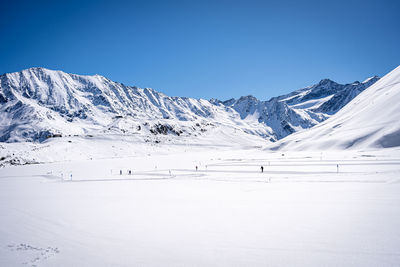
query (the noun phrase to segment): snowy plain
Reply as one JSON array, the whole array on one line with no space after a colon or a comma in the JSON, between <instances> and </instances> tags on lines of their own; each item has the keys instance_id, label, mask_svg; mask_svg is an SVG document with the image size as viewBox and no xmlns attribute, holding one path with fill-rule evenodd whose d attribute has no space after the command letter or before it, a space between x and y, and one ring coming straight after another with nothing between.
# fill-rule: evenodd
<instances>
[{"instance_id":1,"label":"snowy plain","mask_svg":"<svg viewBox=\"0 0 400 267\"><path fill-rule=\"evenodd\" d=\"M0 169L0 266L397 266L400 262L400 148L319 152L287 152L270 151L256 145L236 146L213 146L202 143L168 145L97 139L71 139L76 143L82 154L68 149L69 138L59 138L37 146L37 157L48 163L19 166L10 166ZM24 144L7 144L8 151L19 151ZM259 171L264 165L264 172Z\"/></svg>"}]
</instances>

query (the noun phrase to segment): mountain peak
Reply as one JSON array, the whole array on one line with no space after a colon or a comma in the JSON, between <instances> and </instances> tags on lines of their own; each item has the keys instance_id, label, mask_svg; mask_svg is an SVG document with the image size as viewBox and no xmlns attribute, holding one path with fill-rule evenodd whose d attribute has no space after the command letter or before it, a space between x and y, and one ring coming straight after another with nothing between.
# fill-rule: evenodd
<instances>
[{"instance_id":1,"label":"mountain peak","mask_svg":"<svg viewBox=\"0 0 400 267\"><path fill-rule=\"evenodd\" d=\"M46 72L44 73L57 72L62 72L64 71L57 70L53 70L42 67L30 67L32 68L28 68L21 71L22 73L27 72L39 72L43 73Z\"/></svg>"},{"instance_id":2,"label":"mountain peak","mask_svg":"<svg viewBox=\"0 0 400 267\"><path fill-rule=\"evenodd\" d=\"M247 101L245 100L253 101L257 101L258 99L252 95L248 95L246 96L242 96L237 100L240 101Z\"/></svg>"},{"instance_id":3,"label":"mountain peak","mask_svg":"<svg viewBox=\"0 0 400 267\"><path fill-rule=\"evenodd\" d=\"M376 75L373 76L366 79L361 83L365 83L364 84L366 83L375 82L380 79L380 77Z\"/></svg>"},{"instance_id":4,"label":"mountain peak","mask_svg":"<svg viewBox=\"0 0 400 267\"><path fill-rule=\"evenodd\" d=\"M326 78L324 79L323 79L317 84L319 85L323 85L332 84L332 83L336 84L336 82L330 79Z\"/></svg>"}]
</instances>

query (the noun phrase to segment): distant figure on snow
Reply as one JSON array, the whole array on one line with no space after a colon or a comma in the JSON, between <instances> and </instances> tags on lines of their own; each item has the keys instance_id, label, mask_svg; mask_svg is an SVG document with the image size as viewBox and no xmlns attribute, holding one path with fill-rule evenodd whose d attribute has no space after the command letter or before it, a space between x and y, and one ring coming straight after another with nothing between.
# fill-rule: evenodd
<instances>
[{"instance_id":1,"label":"distant figure on snow","mask_svg":"<svg viewBox=\"0 0 400 267\"><path fill-rule=\"evenodd\" d=\"M263 173L264 168L265 167L261 166L261 172Z\"/></svg>"},{"instance_id":2,"label":"distant figure on snow","mask_svg":"<svg viewBox=\"0 0 400 267\"><path fill-rule=\"evenodd\" d=\"M122 170L120 170L120 175L122 175Z\"/></svg>"},{"instance_id":3,"label":"distant figure on snow","mask_svg":"<svg viewBox=\"0 0 400 267\"><path fill-rule=\"evenodd\" d=\"M195 167L196 171L198 170L198 166Z\"/></svg>"}]
</instances>

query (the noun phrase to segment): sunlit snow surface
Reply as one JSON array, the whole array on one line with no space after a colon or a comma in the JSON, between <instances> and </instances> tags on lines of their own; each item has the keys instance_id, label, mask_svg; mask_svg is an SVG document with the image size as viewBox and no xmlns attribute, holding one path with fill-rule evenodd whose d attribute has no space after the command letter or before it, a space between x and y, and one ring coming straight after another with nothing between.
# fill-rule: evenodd
<instances>
[{"instance_id":1,"label":"sunlit snow surface","mask_svg":"<svg viewBox=\"0 0 400 267\"><path fill-rule=\"evenodd\" d=\"M259 147L246 147L210 146L203 144L154 145L102 140L71 140L80 146L81 154L72 151L72 147L66 138L55 139L51 150L44 144L39 146L38 160L55 162L36 165L10 166L0 169L0 266L398 266L400 259L400 149L335 152L271 152ZM19 147L7 147L10 153ZM259 172L264 165L264 173Z\"/></svg>"}]
</instances>

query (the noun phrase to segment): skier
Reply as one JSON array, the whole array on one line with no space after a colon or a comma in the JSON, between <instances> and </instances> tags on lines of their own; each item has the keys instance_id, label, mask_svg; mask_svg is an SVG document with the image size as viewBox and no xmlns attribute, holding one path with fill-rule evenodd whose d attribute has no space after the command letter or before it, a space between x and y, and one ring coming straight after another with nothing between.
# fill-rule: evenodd
<instances>
[{"instance_id":1,"label":"skier","mask_svg":"<svg viewBox=\"0 0 400 267\"><path fill-rule=\"evenodd\" d=\"M198 166L195 167L196 171L198 170Z\"/></svg>"},{"instance_id":2,"label":"skier","mask_svg":"<svg viewBox=\"0 0 400 267\"><path fill-rule=\"evenodd\" d=\"M120 170L120 175L122 175L122 170Z\"/></svg>"},{"instance_id":3,"label":"skier","mask_svg":"<svg viewBox=\"0 0 400 267\"><path fill-rule=\"evenodd\" d=\"M261 172L263 173L264 168L265 167L261 166Z\"/></svg>"}]
</instances>

